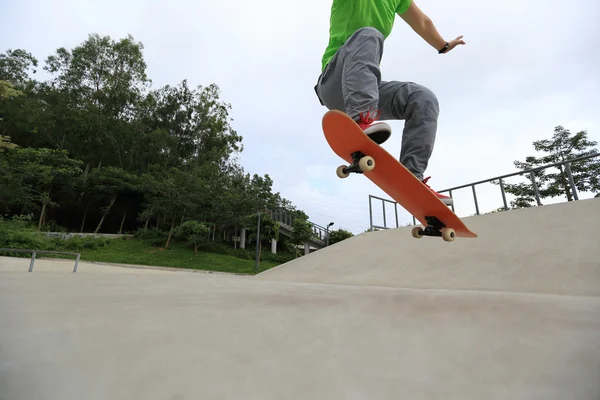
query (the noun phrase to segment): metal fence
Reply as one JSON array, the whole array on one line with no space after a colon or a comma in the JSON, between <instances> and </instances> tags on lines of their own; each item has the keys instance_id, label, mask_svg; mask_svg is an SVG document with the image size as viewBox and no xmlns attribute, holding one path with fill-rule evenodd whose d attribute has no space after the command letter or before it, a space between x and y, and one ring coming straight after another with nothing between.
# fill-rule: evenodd
<instances>
[{"instance_id":1,"label":"metal fence","mask_svg":"<svg viewBox=\"0 0 600 400\"><path fill-rule=\"evenodd\" d=\"M34 267L35 260L38 253L43 254L59 254L72 255L76 256L74 267L72 272L74 273L78 271L77 270L80 258L80 253L68 252L46 251L39 250L21 249L14 249L0 248L0 252L19 253L32 253L31 259L28 272L32 272Z\"/></svg>"},{"instance_id":2,"label":"metal fence","mask_svg":"<svg viewBox=\"0 0 600 400\"><path fill-rule=\"evenodd\" d=\"M282 207L281 207L268 211L268 212L272 219L284 225L285 225L286 229L292 231L294 218L292 213L288 210ZM307 222L311 225L313 234L312 239L316 243L322 244L327 242L327 240L329 233L329 227L324 227L310 221Z\"/></svg>"},{"instance_id":3,"label":"metal fence","mask_svg":"<svg viewBox=\"0 0 600 400\"><path fill-rule=\"evenodd\" d=\"M398 220L398 203L392 200L385 199L380 197L369 194L369 202L370 230L372 231L375 229L388 229L386 216L386 212L385 203L390 203L394 205L396 227L399 227ZM384 226L373 225L373 210L372 199L376 199L381 201L382 205L383 215L383 220Z\"/></svg>"},{"instance_id":4,"label":"metal fence","mask_svg":"<svg viewBox=\"0 0 600 400\"><path fill-rule=\"evenodd\" d=\"M521 171L479 181L438 191L440 193L447 193L452 198L453 191L471 187L476 214L480 216L480 211L475 186L487 183L498 182L503 203L503 209L509 210L504 183L504 179L515 176L524 175L530 180L532 185L536 204L542 206L538 185L536 181L535 173L550 168L564 166L564 171L567 176L567 180L570 192L574 201L579 200L579 197L572 173L571 165L575 162L582 161L600 156L600 152L589 155L567 160ZM369 194L369 202L370 230L379 229L388 229L392 227L387 225L386 210L385 208L386 202L394 205L395 221L395 227L399 227L398 214L398 203L394 201ZM381 201L383 212L383 226L373 225L373 211L372 200L376 199ZM413 215L412 220L413 226L417 222ZM450 205L454 213L455 211L454 205Z\"/></svg>"}]
</instances>

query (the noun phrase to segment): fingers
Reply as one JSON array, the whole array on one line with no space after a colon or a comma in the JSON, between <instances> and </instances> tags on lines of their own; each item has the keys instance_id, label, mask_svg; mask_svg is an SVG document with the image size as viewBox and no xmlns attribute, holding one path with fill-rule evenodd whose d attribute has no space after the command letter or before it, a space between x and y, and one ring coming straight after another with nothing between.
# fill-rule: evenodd
<instances>
[{"instance_id":1,"label":"fingers","mask_svg":"<svg viewBox=\"0 0 600 400\"><path fill-rule=\"evenodd\" d=\"M448 52L450 51L460 44L460 45L464 45L466 41L462 40L463 36L462 34L455 39L448 43L449 45L449 47L447 51Z\"/></svg>"}]
</instances>

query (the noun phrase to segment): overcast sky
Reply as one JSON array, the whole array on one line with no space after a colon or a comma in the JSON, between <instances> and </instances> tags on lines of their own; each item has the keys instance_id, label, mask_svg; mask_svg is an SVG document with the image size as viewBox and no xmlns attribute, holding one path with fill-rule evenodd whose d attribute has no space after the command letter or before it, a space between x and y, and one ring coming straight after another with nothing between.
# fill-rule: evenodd
<instances>
[{"instance_id":1,"label":"overcast sky","mask_svg":"<svg viewBox=\"0 0 600 400\"><path fill-rule=\"evenodd\" d=\"M288 3L275 0L179 1L0 0L3 21L0 27L0 52L22 47L42 61L59 47L74 48L92 32L118 39L130 34L145 45L144 54L154 88L188 79L190 86L216 84L222 89L222 100L232 104L233 127L242 135L245 149L239 159L248 173L268 174L275 180L274 189L306 212L312 221L325 226L329 222L358 234L369 227L368 194L390 198L364 176L354 175L341 181L334 172L342 161L330 150L322 134L321 119L326 109L320 105L312 89L320 72L321 58L328 41L330 1L306 0ZM448 41L462 34L467 44L441 57L397 16L394 30L385 43L382 67L383 79L412 81L424 84L437 94L441 109L436 145L426 176L431 175L430 185L439 190L515 171L513 161L534 153L531 141L550 137L559 123L572 131L587 129L591 139L600 142L600 65L598 16L600 7L594 0L563 1L537 0L510 3L475 0L457 0L452 2L422 1L418 3ZM498 188L488 184L477 188L481 211L489 211L503 205ZM462 216L475 213L470 188L455 193L457 213ZM393 137L383 145L394 157L399 155L403 121L392 121ZM383 225L381 206L374 203L375 224ZM400 224L411 221L409 214L399 209Z\"/></svg>"}]
</instances>

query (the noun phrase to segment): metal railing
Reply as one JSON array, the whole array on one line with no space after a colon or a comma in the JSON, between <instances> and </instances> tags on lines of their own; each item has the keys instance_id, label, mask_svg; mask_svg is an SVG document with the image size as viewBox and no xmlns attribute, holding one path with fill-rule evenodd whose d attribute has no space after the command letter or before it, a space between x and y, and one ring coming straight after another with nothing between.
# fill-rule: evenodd
<instances>
[{"instance_id":1,"label":"metal railing","mask_svg":"<svg viewBox=\"0 0 600 400\"><path fill-rule=\"evenodd\" d=\"M476 215L480 215L480 211L475 186L486 183L493 183L498 180L503 203L503 209L509 210L504 183L504 179L515 176L523 175L527 175L532 185L535 199L537 206L542 206L538 185L535 178L535 173L550 168L563 166L566 173L570 193L575 201L579 200L579 197L572 173L571 166L572 163L589 159L600 156L600 153L588 155L525 170L474 182L438 191L438 193L447 193L451 198L453 191L471 187L476 213ZM396 224L396 228L399 227L398 220L397 202L372 195L369 195L370 230L379 229L390 229L387 225L385 206L386 202L394 204ZM384 226L373 225L372 199L381 200L383 212ZM416 225L416 218L412 216L413 225ZM454 213L455 211L454 205L450 205Z\"/></svg>"},{"instance_id":2,"label":"metal railing","mask_svg":"<svg viewBox=\"0 0 600 400\"><path fill-rule=\"evenodd\" d=\"M386 199L376 196L369 194L369 201L370 229L371 231L375 229L389 229L387 226L385 203L390 203L394 205L394 211L395 215L396 227L399 227L398 220L398 203L392 200ZM376 199L381 200L382 204L383 216L383 220L384 226L373 225L372 198ZM413 219L414 221L414 216Z\"/></svg>"},{"instance_id":3,"label":"metal railing","mask_svg":"<svg viewBox=\"0 0 600 400\"><path fill-rule=\"evenodd\" d=\"M272 210L268 210L269 215L277 222L281 224L285 225L286 229L293 231L293 224L294 218L291 212L284 208L280 207ZM308 221L312 228L313 233L312 240L317 243L321 244L325 243L328 233L328 229L315 223Z\"/></svg>"},{"instance_id":4,"label":"metal railing","mask_svg":"<svg viewBox=\"0 0 600 400\"><path fill-rule=\"evenodd\" d=\"M74 267L72 272L74 273L77 272L78 266L80 259L80 253L68 252L46 251L39 250L19 249L14 249L0 248L0 252L19 253L32 253L31 259L28 272L32 272L34 267L35 260L38 253L47 254L61 254L72 255L76 256Z\"/></svg>"},{"instance_id":5,"label":"metal railing","mask_svg":"<svg viewBox=\"0 0 600 400\"><path fill-rule=\"evenodd\" d=\"M282 207L279 207L274 209L267 211L272 219L291 228L293 222L293 218L292 213L288 210Z\"/></svg>"},{"instance_id":6,"label":"metal railing","mask_svg":"<svg viewBox=\"0 0 600 400\"><path fill-rule=\"evenodd\" d=\"M327 239L328 233L328 229L315 223L308 221L311 225L312 227L313 235L312 239L316 241L325 243Z\"/></svg>"}]
</instances>

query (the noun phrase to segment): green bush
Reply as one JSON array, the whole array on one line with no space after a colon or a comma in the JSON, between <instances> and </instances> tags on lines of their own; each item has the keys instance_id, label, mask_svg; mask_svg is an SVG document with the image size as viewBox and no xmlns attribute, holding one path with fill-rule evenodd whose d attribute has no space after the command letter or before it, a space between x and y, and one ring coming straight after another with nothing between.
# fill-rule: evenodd
<instances>
[{"instance_id":1,"label":"green bush","mask_svg":"<svg viewBox=\"0 0 600 400\"><path fill-rule=\"evenodd\" d=\"M55 221L51 220L46 223L41 227L41 231L48 232L59 232L66 233L68 230L64 227L58 225Z\"/></svg>"},{"instance_id":2,"label":"green bush","mask_svg":"<svg viewBox=\"0 0 600 400\"><path fill-rule=\"evenodd\" d=\"M269 251L270 252L262 252L261 256L261 260L264 261L274 262L279 263L283 263L288 262L296 258L294 254L292 253L286 252L282 252L274 254ZM252 258L255 259L254 255Z\"/></svg>"},{"instance_id":3,"label":"green bush","mask_svg":"<svg viewBox=\"0 0 600 400\"><path fill-rule=\"evenodd\" d=\"M66 240L59 237L49 237L43 232L39 232L35 226L26 216L20 216L9 220L4 219L0 219L0 248L23 249L54 251L69 251L80 252L85 249L98 249L108 245L112 239L91 237L92 236L82 237L76 236ZM3 255L30 257L30 253L16 253L2 252Z\"/></svg>"},{"instance_id":4,"label":"green bush","mask_svg":"<svg viewBox=\"0 0 600 400\"><path fill-rule=\"evenodd\" d=\"M11 231L4 231L0 228L0 248L22 249L43 250L56 250L56 243L45 236L38 233L23 230ZM29 257L26 253L24 256ZM7 255L5 252L3 255Z\"/></svg>"},{"instance_id":5,"label":"green bush","mask_svg":"<svg viewBox=\"0 0 600 400\"><path fill-rule=\"evenodd\" d=\"M152 246L158 247L165 246L168 235L169 233L156 228L149 228L145 229L141 228L134 232L134 237Z\"/></svg>"},{"instance_id":6,"label":"green bush","mask_svg":"<svg viewBox=\"0 0 600 400\"><path fill-rule=\"evenodd\" d=\"M30 219L26 216L18 216L9 220L0 218L0 248L22 249L43 250L56 250L56 242L52 240L36 230L32 225ZM0 255L5 255L25 257L30 257L30 253L14 253L2 252Z\"/></svg>"},{"instance_id":7,"label":"green bush","mask_svg":"<svg viewBox=\"0 0 600 400\"><path fill-rule=\"evenodd\" d=\"M5 218L0 215L0 225L4 225L8 229L33 229L37 226L32 220L33 216L31 213L26 215L16 215L11 218Z\"/></svg>"},{"instance_id":8,"label":"green bush","mask_svg":"<svg viewBox=\"0 0 600 400\"><path fill-rule=\"evenodd\" d=\"M105 247L110 243L112 239L105 238L101 238L89 236L83 237L75 236L65 240L59 238L60 247L65 250L79 252L85 249L94 250L99 249Z\"/></svg>"},{"instance_id":9,"label":"green bush","mask_svg":"<svg viewBox=\"0 0 600 400\"><path fill-rule=\"evenodd\" d=\"M175 229L174 234L174 239L179 242L183 243L194 250L197 255L197 253L200 245L209 240L208 237L210 229L206 223L193 220L189 220L184 223Z\"/></svg>"},{"instance_id":10,"label":"green bush","mask_svg":"<svg viewBox=\"0 0 600 400\"><path fill-rule=\"evenodd\" d=\"M245 259L251 259L244 253L247 253L247 250L241 249L235 249L229 245L225 243L221 242L210 241L203 243L199 246L199 251L228 255L234 256Z\"/></svg>"},{"instance_id":11,"label":"green bush","mask_svg":"<svg viewBox=\"0 0 600 400\"><path fill-rule=\"evenodd\" d=\"M244 249L234 249L231 244L228 244L220 242L211 242L213 241L204 243L199 247L199 251L203 251L213 253L235 256L236 257L247 260L255 260L256 256L255 247ZM288 262L295 258L293 253L286 252L282 252L274 254L268 250L266 251L264 244L261 253L261 261L267 261L281 263Z\"/></svg>"}]
</instances>

